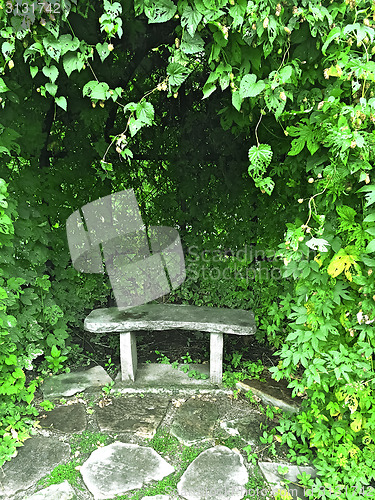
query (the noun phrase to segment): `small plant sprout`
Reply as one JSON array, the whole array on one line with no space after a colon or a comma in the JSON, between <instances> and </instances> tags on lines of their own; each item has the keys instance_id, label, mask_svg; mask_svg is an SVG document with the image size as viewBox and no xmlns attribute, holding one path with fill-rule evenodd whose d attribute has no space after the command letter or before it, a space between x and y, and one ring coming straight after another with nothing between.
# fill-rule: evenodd
<instances>
[{"instance_id":1,"label":"small plant sprout","mask_svg":"<svg viewBox=\"0 0 375 500\"><path fill-rule=\"evenodd\" d=\"M116 382L112 381L106 384L106 385L102 387L102 392L106 395L104 396L109 396L110 393L115 383Z\"/></svg>"},{"instance_id":2,"label":"small plant sprout","mask_svg":"<svg viewBox=\"0 0 375 500\"><path fill-rule=\"evenodd\" d=\"M52 370L55 374L56 373L61 369L63 368L63 362L67 360L67 356L65 356L61 354L61 350L58 349L56 345L53 345L51 349L51 353L50 355L46 355L45 358L48 362L48 368Z\"/></svg>"},{"instance_id":3,"label":"small plant sprout","mask_svg":"<svg viewBox=\"0 0 375 500\"><path fill-rule=\"evenodd\" d=\"M44 400L44 401L40 403L40 406L46 411L50 411L54 409L55 408L55 404L48 400Z\"/></svg>"}]
</instances>

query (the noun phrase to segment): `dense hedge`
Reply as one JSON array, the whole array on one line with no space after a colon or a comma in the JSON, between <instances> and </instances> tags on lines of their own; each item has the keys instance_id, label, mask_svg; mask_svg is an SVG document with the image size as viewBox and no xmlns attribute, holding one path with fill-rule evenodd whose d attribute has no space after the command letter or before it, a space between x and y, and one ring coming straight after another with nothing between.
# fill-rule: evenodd
<instances>
[{"instance_id":1,"label":"dense hedge","mask_svg":"<svg viewBox=\"0 0 375 500\"><path fill-rule=\"evenodd\" d=\"M3 204L1 241L3 314L11 317L4 332L2 375L7 393L1 396L17 407L32 398L33 387L24 388L24 371L37 355L58 369L50 359L69 354L71 346L70 327L80 324L86 309L107 301L110 291L106 277L77 274L70 264L64 225L69 214L95 198L123 189L135 189L145 223L175 225L180 231L186 253L194 246L205 252L243 249L246 245L276 253L284 264L281 279L253 279L235 275L234 265L248 269L254 262L222 257L213 266L234 274L228 282L192 275L173 299L216 305L257 307L261 329L280 351L281 362L274 370L275 379L286 377L295 393L308 395L302 413L279 423L280 440L290 445L290 457L298 462L308 460L318 466L318 479L301 481L315 487L313 498L370 498L369 484L374 480L375 420L373 388L375 230L373 166L375 107L374 6L365 0L336 1L200 0L114 2L82 0L64 3L61 12L42 11L21 20L12 3L0 10L1 64L0 92L2 109L0 131L1 175L9 185L9 205ZM3 405L3 444L8 459L23 438L21 410Z\"/></svg>"}]
</instances>

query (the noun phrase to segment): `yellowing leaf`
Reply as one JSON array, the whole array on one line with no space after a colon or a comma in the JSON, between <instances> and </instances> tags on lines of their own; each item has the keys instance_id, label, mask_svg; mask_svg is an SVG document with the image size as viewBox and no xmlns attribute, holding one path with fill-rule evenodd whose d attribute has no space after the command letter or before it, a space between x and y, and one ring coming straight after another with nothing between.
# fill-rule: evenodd
<instances>
[{"instance_id":1,"label":"yellowing leaf","mask_svg":"<svg viewBox=\"0 0 375 500\"><path fill-rule=\"evenodd\" d=\"M359 432L362 426L362 417L359 413L350 424L351 429L355 432Z\"/></svg>"},{"instance_id":2,"label":"yellowing leaf","mask_svg":"<svg viewBox=\"0 0 375 500\"><path fill-rule=\"evenodd\" d=\"M320 257L321 257L319 253L318 256L317 254L314 258L314 262L315 260L318 264L320 268L322 265L322 261Z\"/></svg>"},{"instance_id":3,"label":"yellowing leaf","mask_svg":"<svg viewBox=\"0 0 375 500\"><path fill-rule=\"evenodd\" d=\"M359 267L356 260L358 260L358 256L353 246L349 246L345 248L341 248L335 256L331 260L330 264L328 265L327 272L334 278L341 274L344 270L346 278L350 281L352 281L352 276L350 272L350 267L353 265L359 271Z\"/></svg>"},{"instance_id":4,"label":"yellowing leaf","mask_svg":"<svg viewBox=\"0 0 375 500\"><path fill-rule=\"evenodd\" d=\"M357 446L353 445L349 450L349 454L351 458L352 457L356 455L360 450Z\"/></svg>"},{"instance_id":5,"label":"yellowing leaf","mask_svg":"<svg viewBox=\"0 0 375 500\"><path fill-rule=\"evenodd\" d=\"M336 391L335 395L338 401L342 401L345 397L345 396L342 392L341 390L337 392Z\"/></svg>"},{"instance_id":6,"label":"yellowing leaf","mask_svg":"<svg viewBox=\"0 0 375 500\"><path fill-rule=\"evenodd\" d=\"M373 438L369 435L367 435L362 438L362 443L365 445L367 445L371 443L372 439Z\"/></svg>"},{"instance_id":7,"label":"yellowing leaf","mask_svg":"<svg viewBox=\"0 0 375 500\"><path fill-rule=\"evenodd\" d=\"M342 74L342 70L340 66L336 64L335 66L331 66L327 71L327 75L335 77L340 77Z\"/></svg>"},{"instance_id":8,"label":"yellowing leaf","mask_svg":"<svg viewBox=\"0 0 375 500\"><path fill-rule=\"evenodd\" d=\"M357 398L353 395L347 395L345 399L345 404L347 404L351 412L352 413L353 413L357 410L358 406L358 402Z\"/></svg>"},{"instance_id":9,"label":"yellowing leaf","mask_svg":"<svg viewBox=\"0 0 375 500\"><path fill-rule=\"evenodd\" d=\"M315 442L315 443L310 441L309 447L311 448L313 447L317 447L315 448L319 449L323 447L323 442L321 441Z\"/></svg>"},{"instance_id":10,"label":"yellowing leaf","mask_svg":"<svg viewBox=\"0 0 375 500\"><path fill-rule=\"evenodd\" d=\"M346 261L344 256L338 254L344 249L340 249L339 253L334 256L331 261L327 269L328 274L330 274L333 278L337 276L342 273L345 268L346 264Z\"/></svg>"}]
</instances>

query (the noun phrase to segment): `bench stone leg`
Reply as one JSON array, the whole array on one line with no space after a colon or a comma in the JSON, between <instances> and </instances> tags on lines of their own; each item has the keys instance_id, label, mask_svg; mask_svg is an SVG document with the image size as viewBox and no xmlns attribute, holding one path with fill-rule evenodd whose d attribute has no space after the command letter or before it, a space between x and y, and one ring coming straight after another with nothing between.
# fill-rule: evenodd
<instances>
[{"instance_id":1,"label":"bench stone leg","mask_svg":"<svg viewBox=\"0 0 375 500\"><path fill-rule=\"evenodd\" d=\"M136 336L135 332L124 332L120 334L120 350L121 372L121 377L122 381L129 381L127 380L135 381L135 379L137 368Z\"/></svg>"},{"instance_id":2,"label":"bench stone leg","mask_svg":"<svg viewBox=\"0 0 375 500\"><path fill-rule=\"evenodd\" d=\"M222 374L223 352L223 333L210 333L210 379L211 383L216 384L221 384L222 380Z\"/></svg>"}]
</instances>

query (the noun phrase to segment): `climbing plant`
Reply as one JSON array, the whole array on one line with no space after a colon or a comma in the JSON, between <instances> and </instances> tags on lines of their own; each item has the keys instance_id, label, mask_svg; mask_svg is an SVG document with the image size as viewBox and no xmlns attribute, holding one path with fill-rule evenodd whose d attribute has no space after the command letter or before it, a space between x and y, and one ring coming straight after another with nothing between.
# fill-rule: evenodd
<instances>
[{"instance_id":1,"label":"climbing plant","mask_svg":"<svg viewBox=\"0 0 375 500\"><path fill-rule=\"evenodd\" d=\"M11 314L12 304L23 293L21 288L23 280L12 275L9 264L15 265L13 254L14 226L14 219L17 214L14 203L9 198L6 181L0 179L0 252L1 265L0 288L0 448L1 452L0 465L17 453L17 447L22 445L23 441L28 437L32 421L31 418L37 414L31 404L38 381L34 380L30 384L26 384L25 374L22 368L23 364L22 359L25 355L22 349L18 349L9 332L17 326L17 318Z\"/></svg>"},{"instance_id":2,"label":"climbing plant","mask_svg":"<svg viewBox=\"0 0 375 500\"><path fill-rule=\"evenodd\" d=\"M281 363L273 370L275 379L287 378L295 394L307 394L301 414L280 421L281 440L289 445L292 460L311 460L318 468L317 480L302 479L313 488L313 498L327 498L329 487L345 498L371 497L370 484L374 479L374 405L373 394L374 316L375 188L372 177L375 114L374 77L375 4L362 0L335 1L209 0L61 1L41 4L12 1L1 4L0 151L3 157L1 175L9 185L10 198L18 211L13 217L14 236L6 258L6 308L17 320L5 335L25 368L36 356L51 355L52 349L68 354L72 343L71 328L93 304L105 303L110 292L105 277L78 274L70 264L64 224L70 213L96 198L123 189L134 188L146 224L177 224L187 253L195 246L207 250L232 248L232 254L247 245L275 251L284 264L282 281L270 278L266 286L274 298L257 322L280 351ZM240 277L228 297L232 304L254 304L253 283ZM193 280L180 292L180 297L218 304L220 295L196 293ZM6 351L1 373L12 374L14 358ZM238 264L231 256L218 265L227 270Z\"/></svg>"}]
</instances>

